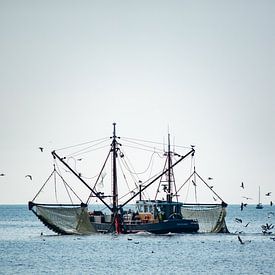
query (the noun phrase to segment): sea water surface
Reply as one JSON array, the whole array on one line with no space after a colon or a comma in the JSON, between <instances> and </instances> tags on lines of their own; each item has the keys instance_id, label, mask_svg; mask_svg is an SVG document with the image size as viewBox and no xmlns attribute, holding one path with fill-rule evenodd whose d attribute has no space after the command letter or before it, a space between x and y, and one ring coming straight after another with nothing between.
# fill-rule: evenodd
<instances>
[{"instance_id":1,"label":"sea water surface","mask_svg":"<svg viewBox=\"0 0 275 275\"><path fill-rule=\"evenodd\" d=\"M260 211L251 204L241 211L238 205L228 205L226 223L231 234L213 234L209 233L164 235L136 234L127 235L101 234L95 234L87 236L61 236L50 231L28 210L27 205L0 205L0 274L131 274L275 274L275 241L271 238L275 237L275 229L271 230L273 234L263 234L261 224L275 224L275 206L265 206ZM238 239L238 232L243 232L239 235L246 244L241 244ZM235 222L235 218L242 218L242 223Z\"/></svg>"}]
</instances>

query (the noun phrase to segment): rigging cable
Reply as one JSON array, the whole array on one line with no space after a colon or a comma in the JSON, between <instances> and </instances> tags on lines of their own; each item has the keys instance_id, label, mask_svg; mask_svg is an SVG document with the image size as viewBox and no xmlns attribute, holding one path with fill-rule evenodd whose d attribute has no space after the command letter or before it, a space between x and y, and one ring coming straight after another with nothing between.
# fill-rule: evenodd
<instances>
[{"instance_id":1,"label":"rigging cable","mask_svg":"<svg viewBox=\"0 0 275 275\"><path fill-rule=\"evenodd\" d=\"M83 149L76 151L68 155L69 157L72 156L77 156L86 154L90 152L96 151L103 148L109 147L109 144L107 144L103 146L98 147L94 149L90 149L90 148L94 148L95 146L100 144L104 142L106 141L104 141L102 142L101 142L95 145L83 148Z\"/></svg>"},{"instance_id":2,"label":"rigging cable","mask_svg":"<svg viewBox=\"0 0 275 275\"><path fill-rule=\"evenodd\" d=\"M137 141L148 143L156 144L161 145L169 145L162 142L157 142L149 141L141 139L132 138L126 137L120 137L123 139L127 141L128 140L130 142L135 143L134 140ZM186 146L176 145L175 144L172 146L179 148L190 149L190 146ZM137 144L139 144L138 142ZM131 141L132 140L134 141Z\"/></svg>"},{"instance_id":3,"label":"rigging cable","mask_svg":"<svg viewBox=\"0 0 275 275\"><path fill-rule=\"evenodd\" d=\"M106 140L108 139L108 140L110 139L106 137L104 138L103 138L91 141L81 143L74 145L69 146L61 148L60 148L54 151L59 151L68 149L84 145L95 142Z\"/></svg>"},{"instance_id":4,"label":"rigging cable","mask_svg":"<svg viewBox=\"0 0 275 275\"><path fill-rule=\"evenodd\" d=\"M131 144L134 144L139 146L141 147L132 147L135 148L142 150L147 150L145 149L139 148L142 147L149 148L150 150L148 151L152 151L154 150L155 152L156 148L155 146L151 146L140 143L133 141L130 140L126 138L122 139L122 140ZM158 151L162 152L162 149L157 148L158 150ZM159 143L155 143L153 144L157 144ZM131 147L130 145L127 146ZM128 145L123 145L126 146Z\"/></svg>"},{"instance_id":5,"label":"rigging cable","mask_svg":"<svg viewBox=\"0 0 275 275\"><path fill-rule=\"evenodd\" d=\"M122 168L121 162L120 161L118 161L119 166L124 179L128 188L129 193L130 192L130 188L125 174ZM121 160L119 158L118 158L118 160Z\"/></svg>"},{"instance_id":6,"label":"rigging cable","mask_svg":"<svg viewBox=\"0 0 275 275\"><path fill-rule=\"evenodd\" d=\"M144 171L140 172L134 172L130 169L128 165L126 166L128 167L125 167L129 172L136 175L145 174L149 169L152 164L154 155L156 154L161 158L159 154L160 153L154 152L153 152L150 158L149 163L147 167ZM128 162L129 162L133 170L133 166L128 158L129 157L126 157Z\"/></svg>"},{"instance_id":7,"label":"rigging cable","mask_svg":"<svg viewBox=\"0 0 275 275\"><path fill-rule=\"evenodd\" d=\"M57 175L61 178L63 182L72 192L79 200L80 201L82 202L81 198L76 194L76 193L65 180L61 174L57 171L56 170ZM70 198L70 195L69 196Z\"/></svg>"},{"instance_id":8,"label":"rigging cable","mask_svg":"<svg viewBox=\"0 0 275 275\"><path fill-rule=\"evenodd\" d=\"M186 191L185 202L186 202L188 198L189 194L190 184L190 180L194 173L193 172L193 168L195 165L195 159L193 155L191 156L190 171L190 176L186 182L184 184L188 181L187 192ZM182 186L183 188L183 185Z\"/></svg>"}]
</instances>

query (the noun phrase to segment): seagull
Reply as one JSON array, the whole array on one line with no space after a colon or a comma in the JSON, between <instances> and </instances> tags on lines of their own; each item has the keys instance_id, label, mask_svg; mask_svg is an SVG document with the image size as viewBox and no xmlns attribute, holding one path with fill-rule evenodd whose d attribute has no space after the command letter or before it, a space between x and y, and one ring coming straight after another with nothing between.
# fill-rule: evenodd
<instances>
[{"instance_id":1,"label":"seagull","mask_svg":"<svg viewBox=\"0 0 275 275\"><path fill-rule=\"evenodd\" d=\"M244 205L242 201L241 205L240 209L241 207L241 211L243 211L243 210Z\"/></svg>"},{"instance_id":2,"label":"seagull","mask_svg":"<svg viewBox=\"0 0 275 275\"><path fill-rule=\"evenodd\" d=\"M267 192L269 193L265 194L266 196L270 196L272 192Z\"/></svg>"},{"instance_id":3,"label":"seagull","mask_svg":"<svg viewBox=\"0 0 275 275\"><path fill-rule=\"evenodd\" d=\"M251 223L249 222L245 225L243 226L246 227Z\"/></svg>"},{"instance_id":4,"label":"seagull","mask_svg":"<svg viewBox=\"0 0 275 275\"><path fill-rule=\"evenodd\" d=\"M213 196L214 201L217 201L217 199Z\"/></svg>"},{"instance_id":5,"label":"seagull","mask_svg":"<svg viewBox=\"0 0 275 275\"><path fill-rule=\"evenodd\" d=\"M32 176L31 175L27 175L24 177L28 177L31 181L32 180Z\"/></svg>"},{"instance_id":6,"label":"seagull","mask_svg":"<svg viewBox=\"0 0 275 275\"><path fill-rule=\"evenodd\" d=\"M248 242L249 244L251 241L252 240L243 241L238 234L238 239L239 241L242 245Z\"/></svg>"},{"instance_id":7,"label":"seagull","mask_svg":"<svg viewBox=\"0 0 275 275\"><path fill-rule=\"evenodd\" d=\"M244 185L243 182L242 182L240 187L244 189Z\"/></svg>"},{"instance_id":8,"label":"seagull","mask_svg":"<svg viewBox=\"0 0 275 275\"><path fill-rule=\"evenodd\" d=\"M3 173L1 173L0 176L5 176L5 174Z\"/></svg>"},{"instance_id":9,"label":"seagull","mask_svg":"<svg viewBox=\"0 0 275 275\"><path fill-rule=\"evenodd\" d=\"M271 218L272 214L274 217L274 212L268 212L268 218Z\"/></svg>"},{"instance_id":10,"label":"seagull","mask_svg":"<svg viewBox=\"0 0 275 275\"><path fill-rule=\"evenodd\" d=\"M241 244L243 245L244 243L238 234L238 239Z\"/></svg>"},{"instance_id":11,"label":"seagull","mask_svg":"<svg viewBox=\"0 0 275 275\"><path fill-rule=\"evenodd\" d=\"M242 231L235 231L234 234L238 234L236 233L241 234L245 232Z\"/></svg>"},{"instance_id":12,"label":"seagull","mask_svg":"<svg viewBox=\"0 0 275 275\"><path fill-rule=\"evenodd\" d=\"M77 161L82 161L82 158L78 158L80 159L77 159Z\"/></svg>"},{"instance_id":13,"label":"seagull","mask_svg":"<svg viewBox=\"0 0 275 275\"><path fill-rule=\"evenodd\" d=\"M194 180L192 180L193 185L196 186L196 184Z\"/></svg>"},{"instance_id":14,"label":"seagull","mask_svg":"<svg viewBox=\"0 0 275 275\"><path fill-rule=\"evenodd\" d=\"M208 180L213 180L213 178L212 177L208 177Z\"/></svg>"},{"instance_id":15,"label":"seagull","mask_svg":"<svg viewBox=\"0 0 275 275\"><path fill-rule=\"evenodd\" d=\"M272 232L271 231L274 227L274 225L266 223L266 224L261 226L262 228L262 233L265 234L271 234Z\"/></svg>"},{"instance_id":16,"label":"seagull","mask_svg":"<svg viewBox=\"0 0 275 275\"><path fill-rule=\"evenodd\" d=\"M236 218L235 217L235 222L240 223L242 223L242 219Z\"/></svg>"},{"instance_id":17,"label":"seagull","mask_svg":"<svg viewBox=\"0 0 275 275\"><path fill-rule=\"evenodd\" d=\"M248 200L253 198L243 196L243 198L247 199Z\"/></svg>"},{"instance_id":18,"label":"seagull","mask_svg":"<svg viewBox=\"0 0 275 275\"><path fill-rule=\"evenodd\" d=\"M43 152L44 148L43 147L39 147L40 151Z\"/></svg>"}]
</instances>

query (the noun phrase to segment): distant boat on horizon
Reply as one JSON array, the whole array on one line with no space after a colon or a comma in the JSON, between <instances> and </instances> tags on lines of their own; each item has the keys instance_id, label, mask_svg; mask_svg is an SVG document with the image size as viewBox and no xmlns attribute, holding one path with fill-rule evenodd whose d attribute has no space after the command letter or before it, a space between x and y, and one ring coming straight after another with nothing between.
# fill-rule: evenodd
<instances>
[{"instance_id":1,"label":"distant boat on horizon","mask_svg":"<svg viewBox=\"0 0 275 275\"><path fill-rule=\"evenodd\" d=\"M263 206L260 199L260 187L259 185L259 190L258 203L256 206L256 209L263 209Z\"/></svg>"}]
</instances>

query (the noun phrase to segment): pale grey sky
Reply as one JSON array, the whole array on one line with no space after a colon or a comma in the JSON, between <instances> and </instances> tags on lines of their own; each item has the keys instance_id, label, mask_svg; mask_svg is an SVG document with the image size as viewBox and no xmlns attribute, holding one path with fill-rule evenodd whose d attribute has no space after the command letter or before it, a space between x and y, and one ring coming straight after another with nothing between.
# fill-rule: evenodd
<instances>
[{"instance_id":1,"label":"pale grey sky","mask_svg":"<svg viewBox=\"0 0 275 275\"><path fill-rule=\"evenodd\" d=\"M183 1L113 1L109 0L87 1L19 1L0 0L0 92L1 98L0 121L1 128L0 151L0 173L6 173L5 177L0 177L0 203L25 203L31 199L47 177L52 165L50 151L55 148L107 136L112 133L112 122L117 121L119 135L161 141L166 134L168 125L172 135L180 145L196 144L196 167L203 177L213 176L217 192L229 203L240 203L242 194L253 197L256 204L259 184L263 193L271 190L275 201L275 114L274 68L275 56L275 2L266 0L223 1L219 0ZM25 174L33 174L33 182L27 181ZM242 180L247 188L242 193L239 187ZM38 149L39 145L46 148L42 155ZM263 202L268 204L270 199L263 196Z\"/></svg>"}]
</instances>

